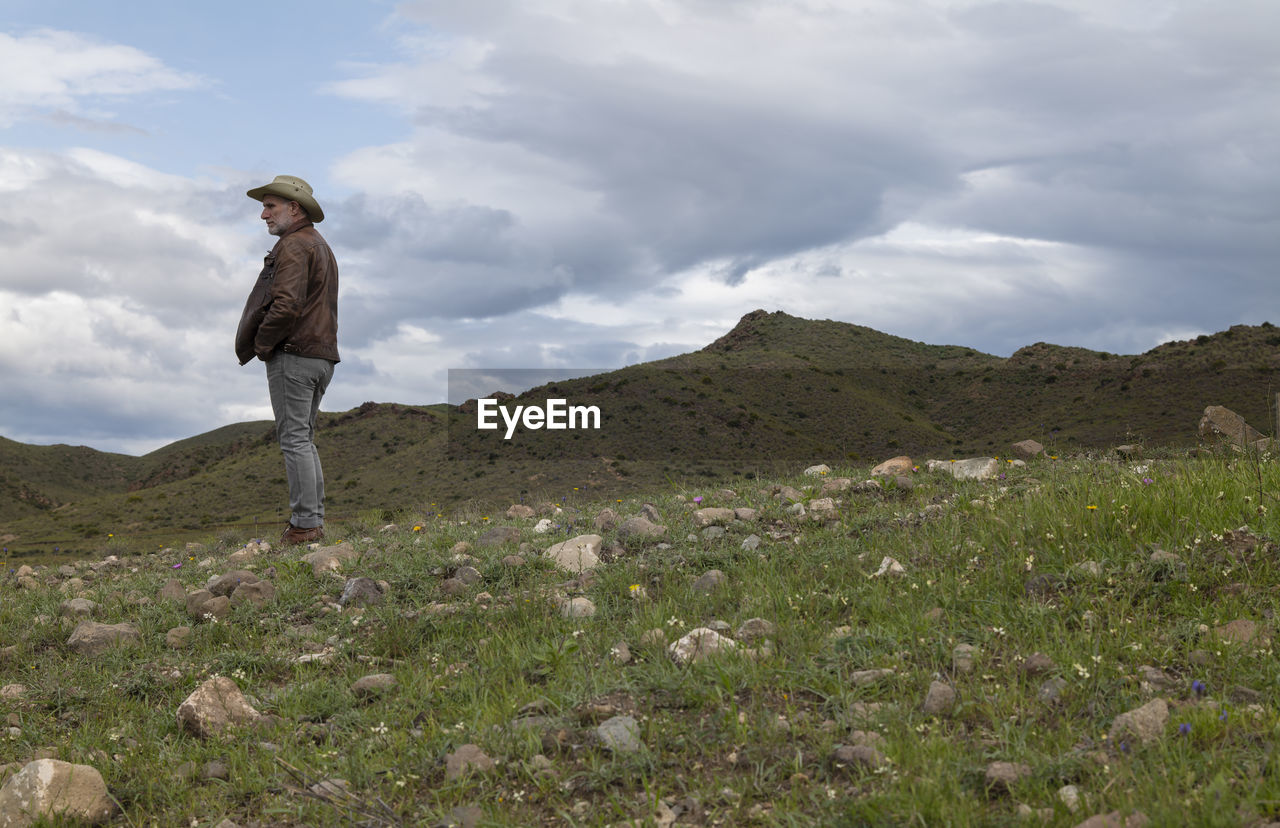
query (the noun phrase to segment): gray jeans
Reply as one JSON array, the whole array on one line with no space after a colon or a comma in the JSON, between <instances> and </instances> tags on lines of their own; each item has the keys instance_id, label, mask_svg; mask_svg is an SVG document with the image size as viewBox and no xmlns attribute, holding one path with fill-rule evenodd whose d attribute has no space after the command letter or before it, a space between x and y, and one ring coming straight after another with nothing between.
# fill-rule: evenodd
<instances>
[{"instance_id":1,"label":"gray jeans","mask_svg":"<svg viewBox=\"0 0 1280 828\"><path fill-rule=\"evenodd\" d=\"M316 419L322 397L332 377L334 364L327 360L277 352L266 365L269 392L275 419L276 433L284 458L289 490L292 526L305 529L324 526L324 488L322 466L313 440Z\"/></svg>"}]
</instances>

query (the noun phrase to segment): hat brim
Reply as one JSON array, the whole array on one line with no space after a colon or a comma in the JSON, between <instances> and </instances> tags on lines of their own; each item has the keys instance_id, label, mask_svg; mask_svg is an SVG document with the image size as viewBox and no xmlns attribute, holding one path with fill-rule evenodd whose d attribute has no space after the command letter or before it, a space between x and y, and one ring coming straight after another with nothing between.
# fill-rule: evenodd
<instances>
[{"instance_id":1,"label":"hat brim","mask_svg":"<svg viewBox=\"0 0 1280 828\"><path fill-rule=\"evenodd\" d=\"M274 182L270 184L248 190L247 196L257 201L261 201L265 195L274 195L288 201L296 201L306 212L310 220L314 223L318 223L324 220L324 212L314 197L299 188Z\"/></svg>"}]
</instances>

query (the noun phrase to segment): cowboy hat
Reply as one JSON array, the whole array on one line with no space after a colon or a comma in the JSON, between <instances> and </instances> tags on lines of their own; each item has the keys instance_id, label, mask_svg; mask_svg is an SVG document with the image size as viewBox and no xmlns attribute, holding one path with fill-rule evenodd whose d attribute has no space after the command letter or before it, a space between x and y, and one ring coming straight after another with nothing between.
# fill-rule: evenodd
<instances>
[{"instance_id":1,"label":"cowboy hat","mask_svg":"<svg viewBox=\"0 0 1280 828\"><path fill-rule=\"evenodd\" d=\"M295 201L300 205L313 223L320 223L324 217L323 211L313 196L311 186L303 179L287 175L278 175L271 183L248 190L246 195L260 202L267 195L274 195L289 201Z\"/></svg>"}]
</instances>

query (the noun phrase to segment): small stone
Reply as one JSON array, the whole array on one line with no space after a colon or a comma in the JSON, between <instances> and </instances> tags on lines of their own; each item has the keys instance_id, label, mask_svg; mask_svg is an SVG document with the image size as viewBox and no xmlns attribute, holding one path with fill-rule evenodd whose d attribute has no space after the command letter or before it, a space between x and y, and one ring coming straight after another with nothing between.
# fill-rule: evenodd
<instances>
[{"instance_id":1,"label":"small stone","mask_svg":"<svg viewBox=\"0 0 1280 828\"><path fill-rule=\"evenodd\" d=\"M206 588L212 595L229 597L241 583L253 583L259 580L258 576L246 570L236 570L227 573L211 581Z\"/></svg>"},{"instance_id":2,"label":"small stone","mask_svg":"<svg viewBox=\"0 0 1280 828\"><path fill-rule=\"evenodd\" d=\"M803 473L806 476L824 476L831 473L831 469L825 464L818 464L805 469Z\"/></svg>"},{"instance_id":3,"label":"small stone","mask_svg":"<svg viewBox=\"0 0 1280 828\"><path fill-rule=\"evenodd\" d=\"M711 592L727 582L727 577L724 572L718 569L713 569L708 571L694 581L692 587L695 591L702 592Z\"/></svg>"},{"instance_id":4,"label":"small stone","mask_svg":"<svg viewBox=\"0 0 1280 828\"><path fill-rule=\"evenodd\" d=\"M831 760L838 768L871 769L879 768L887 763L887 759L884 754L874 747L864 744L838 745L832 750Z\"/></svg>"},{"instance_id":5,"label":"small stone","mask_svg":"<svg viewBox=\"0 0 1280 828\"><path fill-rule=\"evenodd\" d=\"M179 726L200 737L218 735L230 727L250 723L259 718L259 713L249 704L234 681L222 676L215 676L202 684L178 707L177 716Z\"/></svg>"},{"instance_id":6,"label":"small stone","mask_svg":"<svg viewBox=\"0 0 1280 828\"><path fill-rule=\"evenodd\" d=\"M639 727L636 719L628 715L618 715L610 718L600 724L596 729L596 733L602 744L614 753L633 753L643 748L639 736Z\"/></svg>"},{"instance_id":7,"label":"small stone","mask_svg":"<svg viewBox=\"0 0 1280 828\"><path fill-rule=\"evenodd\" d=\"M752 644L760 640L776 635L776 626L773 622L757 617L749 619L741 624L735 634L735 638L747 644Z\"/></svg>"},{"instance_id":8,"label":"small stone","mask_svg":"<svg viewBox=\"0 0 1280 828\"><path fill-rule=\"evenodd\" d=\"M6 780L0 791L0 826L29 826L36 822L56 820L59 825L65 820L97 825L107 822L117 810L98 769L88 765L74 764L54 759L38 759L27 764Z\"/></svg>"},{"instance_id":9,"label":"small stone","mask_svg":"<svg viewBox=\"0 0 1280 828\"><path fill-rule=\"evenodd\" d=\"M382 588L375 580L365 577L348 578L344 584L343 591L337 602L340 606L376 606L384 602L385 598Z\"/></svg>"},{"instance_id":10,"label":"small stone","mask_svg":"<svg viewBox=\"0 0 1280 828\"><path fill-rule=\"evenodd\" d=\"M376 698L395 688L397 684L396 678L392 674L380 673L365 676L354 682L351 686L351 691L357 698L365 700Z\"/></svg>"},{"instance_id":11,"label":"small stone","mask_svg":"<svg viewBox=\"0 0 1280 828\"><path fill-rule=\"evenodd\" d=\"M452 781L461 777L469 772L474 773L490 773L495 767L495 762L476 745L472 744L465 744L458 747L456 751L446 754L446 781Z\"/></svg>"},{"instance_id":12,"label":"small stone","mask_svg":"<svg viewBox=\"0 0 1280 828\"><path fill-rule=\"evenodd\" d=\"M87 618L93 615L97 609L97 604L87 599L81 598L76 598L61 602L59 609L59 616L66 618Z\"/></svg>"},{"instance_id":13,"label":"small stone","mask_svg":"<svg viewBox=\"0 0 1280 828\"><path fill-rule=\"evenodd\" d=\"M189 645L192 632L192 628L185 626L180 626L170 629L166 634L166 645L172 649L183 649Z\"/></svg>"},{"instance_id":14,"label":"small stone","mask_svg":"<svg viewBox=\"0 0 1280 828\"><path fill-rule=\"evenodd\" d=\"M219 760L213 760L208 762L201 768L200 777L205 780L225 780L229 779L229 771L227 765L223 762Z\"/></svg>"},{"instance_id":15,"label":"small stone","mask_svg":"<svg viewBox=\"0 0 1280 828\"><path fill-rule=\"evenodd\" d=\"M603 539L598 535L582 535L551 546L544 552L544 556L551 560L557 566L569 572L580 572L593 570L600 562L599 554L602 548Z\"/></svg>"},{"instance_id":16,"label":"small stone","mask_svg":"<svg viewBox=\"0 0 1280 828\"><path fill-rule=\"evenodd\" d=\"M1007 793L1018 781L1031 775L1031 768L1026 764L999 761L988 764L985 774L985 782L989 790L1000 793Z\"/></svg>"},{"instance_id":17,"label":"small stone","mask_svg":"<svg viewBox=\"0 0 1280 828\"><path fill-rule=\"evenodd\" d=\"M681 665L702 661L716 654L732 651L739 645L734 640L727 638L708 628L697 628L670 645L668 651L672 659Z\"/></svg>"},{"instance_id":18,"label":"small stone","mask_svg":"<svg viewBox=\"0 0 1280 828\"><path fill-rule=\"evenodd\" d=\"M478 538L477 545L481 547L493 547L519 543L521 536L521 531L517 527L501 526L492 526Z\"/></svg>"},{"instance_id":19,"label":"small stone","mask_svg":"<svg viewBox=\"0 0 1280 828\"><path fill-rule=\"evenodd\" d=\"M13 683L0 687L0 699L9 700L19 700L25 697L27 693L27 687L19 683Z\"/></svg>"},{"instance_id":20,"label":"small stone","mask_svg":"<svg viewBox=\"0 0 1280 828\"><path fill-rule=\"evenodd\" d=\"M761 543L760 537L755 534L751 534L740 543L740 548L747 551L753 551L759 547Z\"/></svg>"},{"instance_id":21,"label":"small stone","mask_svg":"<svg viewBox=\"0 0 1280 828\"><path fill-rule=\"evenodd\" d=\"M900 577L906 574L906 571L902 564L892 557L887 556L883 557L878 570L868 577L878 577L885 576Z\"/></svg>"},{"instance_id":22,"label":"small stone","mask_svg":"<svg viewBox=\"0 0 1280 828\"><path fill-rule=\"evenodd\" d=\"M579 596L560 602L559 607L561 616L565 618L591 618L597 613L596 605L588 598Z\"/></svg>"},{"instance_id":23,"label":"small stone","mask_svg":"<svg viewBox=\"0 0 1280 828\"><path fill-rule=\"evenodd\" d=\"M532 507L522 504L512 504L506 512L506 516L511 519L524 519L533 518L536 513Z\"/></svg>"},{"instance_id":24,"label":"small stone","mask_svg":"<svg viewBox=\"0 0 1280 828\"><path fill-rule=\"evenodd\" d=\"M948 715L954 707L956 695L954 688L942 682L934 681L930 685L928 692L922 706L922 710L926 715L939 716Z\"/></svg>"},{"instance_id":25,"label":"small stone","mask_svg":"<svg viewBox=\"0 0 1280 828\"><path fill-rule=\"evenodd\" d=\"M621 665L628 664L632 658L629 647L625 641L618 641L610 650L610 656L614 663Z\"/></svg>"},{"instance_id":26,"label":"small stone","mask_svg":"<svg viewBox=\"0 0 1280 828\"><path fill-rule=\"evenodd\" d=\"M849 681L854 686L863 686L871 684L894 675L895 670L887 668L873 669L859 671L855 671L849 675Z\"/></svg>"},{"instance_id":27,"label":"small stone","mask_svg":"<svg viewBox=\"0 0 1280 828\"><path fill-rule=\"evenodd\" d=\"M1037 692L1037 697L1043 702L1047 704L1054 704L1058 702L1062 693L1067 686L1066 680L1061 677L1054 677L1043 683Z\"/></svg>"},{"instance_id":28,"label":"small stone","mask_svg":"<svg viewBox=\"0 0 1280 828\"><path fill-rule=\"evenodd\" d=\"M1055 665L1051 658L1044 654L1039 652L1035 652L1023 660L1020 666L1021 671L1026 675L1031 677L1048 674L1055 669Z\"/></svg>"},{"instance_id":29,"label":"small stone","mask_svg":"<svg viewBox=\"0 0 1280 828\"><path fill-rule=\"evenodd\" d=\"M958 673L968 673L972 671L974 666L974 660L978 650L974 645L962 643L956 646L953 651L953 669Z\"/></svg>"},{"instance_id":30,"label":"small stone","mask_svg":"<svg viewBox=\"0 0 1280 828\"><path fill-rule=\"evenodd\" d=\"M1080 796L1078 788L1074 785L1065 785L1058 790L1057 794L1058 798L1071 813L1076 813L1080 807Z\"/></svg>"},{"instance_id":31,"label":"small stone","mask_svg":"<svg viewBox=\"0 0 1280 828\"><path fill-rule=\"evenodd\" d=\"M1117 716L1113 721L1109 736L1112 743L1147 744L1158 740L1162 734L1169 717L1168 705L1163 699L1157 698L1140 707Z\"/></svg>"},{"instance_id":32,"label":"small stone","mask_svg":"<svg viewBox=\"0 0 1280 828\"><path fill-rule=\"evenodd\" d=\"M239 584L230 595L230 606L235 607L247 604L260 608L275 599L275 587L270 581L260 580L251 583L247 582Z\"/></svg>"},{"instance_id":33,"label":"small stone","mask_svg":"<svg viewBox=\"0 0 1280 828\"><path fill-rule=\"evenodd\" d=\"M136 646L141 643L141 634L136 625L127 622L113 625L102 624L90 621L82 621L75 629L67 642L68 648L82 655L94 655L114 648Z\"/></svg>"},{"instance_id":34,"label":"small stone","mask_svg":"<svg viewBox=\"0 0 1280 828\"><path fill-rule=\"evenodd\" d=\"M619 538L626 539L634 538L641 539L656 539L665 537L668 530L666 526L660 525L643 516L637 516L624 521L618 528L617 533Z\"/></svg>"}]
</instances>

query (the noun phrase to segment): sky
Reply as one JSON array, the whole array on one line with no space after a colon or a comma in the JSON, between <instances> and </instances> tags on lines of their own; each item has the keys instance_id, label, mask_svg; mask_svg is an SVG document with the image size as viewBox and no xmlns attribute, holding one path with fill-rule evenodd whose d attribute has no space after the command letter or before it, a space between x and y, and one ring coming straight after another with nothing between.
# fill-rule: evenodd
<instances>
[{"instance_id":1,"label":"sky","mask_svg":"<svg viewBox=\"0 0 1280 828\"><path fill-rule=\"evenodd\" d=\"M83 0L2 0L0 25L0 436L26 443L65 443L136 455L225 424L271 417L262 363L238 366L232 346L239 313L273 240L244 191L285 173L308 179L327 217L317 227L333 247L341 271L339 365L322 407L339 412L367 401L427 404L446 400L448 370L615 368L702 348L755 308L854 323L913 340L967 346L1002 357L1037 341L1128 354L1239 324L1280 323L1280 5L1271 0L1009 0L434 0L191 4L135 0L126 7Z\"/></svg>"}]
</instances>

